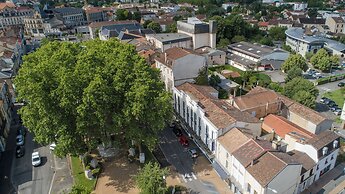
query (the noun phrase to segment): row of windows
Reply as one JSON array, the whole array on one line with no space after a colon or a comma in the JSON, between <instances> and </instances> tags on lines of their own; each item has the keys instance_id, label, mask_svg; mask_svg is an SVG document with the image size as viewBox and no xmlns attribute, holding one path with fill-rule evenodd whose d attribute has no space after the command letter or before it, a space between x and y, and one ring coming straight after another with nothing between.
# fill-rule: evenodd
<instances>
[{"instance_id":1,"label":"row of windows","mask_svg":"<svg viewBox=\"0 0 345 194\"><path fill-rule=\"evenodd\" d=\"M193 110L193 109L187 106L185 102L186 101L182 101L182 116L188 124L199 137L201 136L201 131L202 127L201 118L197 116L197 115ZM181 113L181 102L180 97L177 97L175 93L174 98L175 105L174 103L175 109L178 113ZM209 142L209 126L207 125L205 125L205 137L204 141L207 146L208 146ZM211 147L211 151L214 151L215 149L215 142L213 141L214 135L212 130L211 135L211 140L212 138Z\"/></svg>"}]
</instances>

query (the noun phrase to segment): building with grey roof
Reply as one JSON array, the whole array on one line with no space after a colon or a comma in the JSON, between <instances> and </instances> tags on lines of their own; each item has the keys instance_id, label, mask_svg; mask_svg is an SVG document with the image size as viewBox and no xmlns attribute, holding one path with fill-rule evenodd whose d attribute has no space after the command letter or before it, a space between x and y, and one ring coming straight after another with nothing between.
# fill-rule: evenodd
<instances>
[{"instance_id":1,"label":"building with grey roof","mask_svg":"<svg viewBox=\"0 0 345 194\"><path fill-rule=\"evenodd\" d=\"M163 52L168 49L174 47L178 47L182 48L191 49L193 48L192 39L192 37L188 35L181 33L160 33L158 34L150 34L146 35L146 37L147 41L151 43L153 45L158 49L161 49L162 53Z\"/></svg>"},{"instance_id":2,"label":"building with grey roof","mask_svg":"<svg viewBox=\"0 0 345 194\"><path fill-rule=\"evenodd\" d=\"M138 22L134 21L129 21L126 23L122 23L104 26L101 27L99 32L99 36L100 40L107 40L114 37L118 38L120 34L121 35L124 35L120 32L124 31L128 32L133 31L138 31L143 30L143 28Z\"/></svg>"},{"instance_id":3,"label":"building with grey roof","mask_svg":"<svg viewBox=\"0 0 345 194\"><path fill-rule=\"evenodd\" d=\"M264 45L262 45L255 43L243 42L239 42L229 45L228 44L227 56L229 64L244 71L253 70L279 70L282 64L288 57L289 53L285 51Z\"/></svg>"},{"instance_id":4,"label":"building with grey roof","mask_svg":"<svg viewBox=\"0 0 345 194\"><path fill-rule=\"evenodd\" d=\"M63 8L58 8L52 9L55 15L62 18L64 23L67 27L71 27L84 25L86 22L83 9L79 8L69 7L61 7Z\"/></svg>"},{"instance_id":5,"label":"building with grey roof","mask_svg":"<svg viewBox=\"0 0 345 194\"><path fill-rule=\"evenodd\" d=\"M345 49L345 44L340 43L340 42L329 39L323 36L317 35L310 36L305 34L305 30L301 28L290 28L285 31L286 37L286 44L292 48L295 51L303 56L304 56L309 52L316 53L319 49L324 48L331 54L334 55L338 55L342 57L344 57Z\"/></svg>"}]
</instances>

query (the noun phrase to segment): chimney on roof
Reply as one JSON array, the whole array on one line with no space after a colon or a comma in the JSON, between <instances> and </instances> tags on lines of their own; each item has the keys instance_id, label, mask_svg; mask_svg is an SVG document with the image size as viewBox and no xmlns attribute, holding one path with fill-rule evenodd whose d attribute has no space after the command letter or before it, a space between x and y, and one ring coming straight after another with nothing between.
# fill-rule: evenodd
<instances>
[{"instance_id":1,"label":"chimney on roof","mask_svg":"<svg viewBox=\"0 0 345 194\"><path fill-rule=\"evenodd\" d=\"M165 63L167 63L167 54L168 53L164 52L165 59Z\"/></svg>"}]
</instances>

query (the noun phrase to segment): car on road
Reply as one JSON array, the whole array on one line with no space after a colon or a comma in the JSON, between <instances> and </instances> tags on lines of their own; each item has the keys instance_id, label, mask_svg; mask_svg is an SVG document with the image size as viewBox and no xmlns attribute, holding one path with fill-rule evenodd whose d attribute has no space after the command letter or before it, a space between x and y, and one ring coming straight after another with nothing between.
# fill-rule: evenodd
<instances>
[{"instance_id":1,"label":"car on road","mask_svg":"<svg viewBox=\"0 0 345 194\"><path fill-rule=\"evenodd\" d=\"M32 165L35 167L39 166L41 163L41 158L39 154L39 152L33 152L32 155Z\"/></svg>"},{"instance_id":2,"label":"car on road","mask_svg":"<svg viewBox=\"0 0 345 194\"><path fill-rule=\"evenodd\" d=\"M338 107L338 106L334 101L330 101L327 105L329 105L327 106L331 108L334 107Z\"/></svg>"},{"instance_id":3,"label":"car on road","mask_svg":"<svg viewBox=\"0 0 345 194\"><path fill-rule=\"evenodd\" d=\"M16 146L16 157L19 158L23 156L24 156L25 152L25 150L24 146Z\"/></svg>"},{"instance_id":4,"label":"car on road","mask_svg":"<svg viewBox=\"0 0 345 194\"><path fill-rule=\"evenodd\" d=\"M23 135L17 135L16 140L16 144L17 146L21 146L24 145L24 140L25 142L24 137Z\"/></svg>"},{"instance_id":5,"label":"car on road","mask_svg":"<svg viewBox=\"0 0 345 194\"><path fill-rule=\"evenodd\" d=\"M182 136L182 132L180 128L176 125L172 128L173 133L178 137Z\"/></svg>"},{"instance_id":6,"label":"car on road","mask_svg":"<svg viewBox=\"0 0 345 194\"><path fill-rule=\"evenodd\" d=\"M183 135L182 134L179 138L179 142L182 144L180 145L187 146L189 145L188 139Z\"/></svg>"},{"instance_id":7,"label":"car on road","mask_svg":"<svg viewBox=\"0 0 345 194\"><path fill-rule=\"evenodd\" d=\"M17 135L27 136L26 135L26 129L22 126L20 127L19 127L17 131Z\"/></svg>"},{"instance_id":8,"label":"car on road","mask_svg":"<svg viewBox=\"0 0 345 194\"><path fill-rule=\"evenodd\" d=\"M345 86L345 82L339 82L338 85L338 87L344 87Z\"/></svg>"},{"instance_id":9,"label":"car on road","mask_svg":"<svg viewBox=\"0 0 345 194\"><path fill-rule=\"evenodd\" d=\"M193 158L197 158L198 157L198 153L197 153L196 149L189 149L188 151L189 155Z\"/></svg>"}]
</instances>

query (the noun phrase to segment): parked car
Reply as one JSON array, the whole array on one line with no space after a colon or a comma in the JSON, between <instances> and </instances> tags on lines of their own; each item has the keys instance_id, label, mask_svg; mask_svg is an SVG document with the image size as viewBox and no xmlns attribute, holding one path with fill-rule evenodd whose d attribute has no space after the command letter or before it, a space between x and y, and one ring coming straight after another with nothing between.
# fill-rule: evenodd
<instances>
[{"instance_id":1,"label":"parked car","mask_svg":"<svg viewBox=\"0 0 345 194\"><path fill-rule=\"evenodd\" d=\"M341 115L342 111L342 109L338 108L332 112L334 113L334 114L338 116Z\"/></svg>"},{"instance_id":2,"label":"parked car","mask_svg":"<svg viewBox=\"0 0 345 194\"><path fill-rule=\"evenodd\" d=\"M344 87L345 85L345 83L343 82L339 82L338 85L338 87Z\"/></svg>"},{"instance_id":3,"label":"parked car","mask_svg":"<svg viewBox=\"0 0 345 194\"><path fill-rule=\"evenodd\" d=\"M25 152L25 150L24 146L16 146L16 157L19 158L23 156L24 156Z\"/></svg>"},{"instance_id":4,"label":"parked car","mask_svg":"<svg viewBox=\"0 0 345 194\"><path fill-rule=\"evenodd\" d=\"M39 166L41 163L41 158L39 154L39 152L33 152L32 155L32 165L35 167Z\"/></svg>"},{"instance_id":5,"label":"parked car","mask_svg":"<svg viewBox=\"0 0 345 194\"><path fill-rule=\"evenodd\" d=\"M18 128L17 133L17 137L19 135L26 136L26 129L22 126Z\"/></svg>"},{"instance_id":6,"label":"parked car","mask_svg":"<svg viewBox=\"0 0 345 194\"><path fill-rule=\"evenodd\" d=\"M326 102L330 100L326 97L322 97L320 100L321 103L325 103Z\"/></svg>"},{"instance_id":7,"label":"parked car","mask_svg":"<svg viewBox=\"0 0 345 194\"><path fill-rule=\"evenodd\" d=\"M178 137L182 136L182 132L180 128L176 125L172 128L173 133Z\"/></svg>"},{"instance_id":8,"label":"parked car","mask_svg":"<svg viewBox=\"0 0 345 194\"><path fill-rule=\"evenodd\" d=\"M24 140L25 142L24 137L23 135L17 135L16 140L16 144L17 146L21 146L24 145Z\"/></svg>"},{"instance_id":9,"label":"parked car","mask_svg":"<svg viewBox=\"0 0 345 194\"><path fill-rule=\"evenodd\" d=\"M332 107L338 107L338 106L334 101L330 101L327 105L329 105L327 106L331 108Z\"/></svg>"},{"instance_id":10,"label":"parked car","mask_svg":"<svg viewBox=\"0 0 345 194\"><path fill-rule=\"evenodd\" d=\"M180 145L187 146L189 145L188 139L183 135L182 134L179 138L179 142L182 144Z\"/></svg>"},{"instance_id":11,"label":"parked car","mask_svg":"<svg viewBox=\"0 0 345 194\"><path fill-rule=\"evenodd\" d=\"M188 151L189 155L193 158L197 158L198 157L198 153L197 153L196 149L189 149Z\"/></svg>"},{"instance_id":12,"label":"parked car","mask_svg":"<svg viewBox=\"0 0 345 194\"><path fill-rule=\"evenodd\" d=\"M330 109L332 112L338 109L338 107L334 106L335 107L330 107Z\"/></svg>"}]
</instances>

